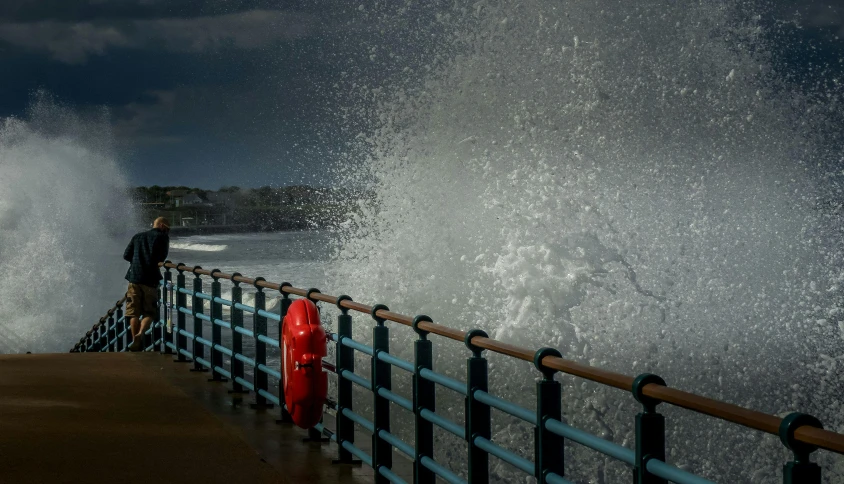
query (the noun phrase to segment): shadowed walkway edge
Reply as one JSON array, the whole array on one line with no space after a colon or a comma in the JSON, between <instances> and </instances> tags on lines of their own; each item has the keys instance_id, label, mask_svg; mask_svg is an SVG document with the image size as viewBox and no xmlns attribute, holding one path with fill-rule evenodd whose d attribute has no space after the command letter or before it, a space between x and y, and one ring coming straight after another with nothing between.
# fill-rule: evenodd
<instances>
[{"instance_id":1,"label":"shadowed walkway edge","mask_svg":"<svg viewBox=\"0 0 844 484\"><path fill-rule=\"evenodd\" d=\"M320 447L300 442L306 431L273 424L270 413L256 419L256 412L248 408L249 397L240 405L234 405L222 385L208 385L205 375L187 372L183 366L173 364L170 357L151 353L0 355L0 481L20 483L70 482L147 482L156 476L183 483L234 482L290 483L307 482L355 482L360 470L330 464L330 457L322 456Z\"/></svg>"}]
</instances>

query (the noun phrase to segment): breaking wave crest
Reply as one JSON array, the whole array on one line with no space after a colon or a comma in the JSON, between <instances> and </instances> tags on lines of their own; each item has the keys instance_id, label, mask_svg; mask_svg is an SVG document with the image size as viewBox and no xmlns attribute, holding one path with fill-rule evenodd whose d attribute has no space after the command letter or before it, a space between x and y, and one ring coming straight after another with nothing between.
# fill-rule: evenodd
<instances>
[{"instance_id":1,"label":"breaking wave crest","mask_svg":"<svg viewBox=\"0 0 844 484\"><path fill-rule=\"evenodd\" d=\"M226 245L202 244L197 243L177 242L171 242L170 247L171 249L188 251L205 252L220 252L225 250L229 247Z\"/></svg>"},{"instance_id":2,"label":"breaking wave crest","mask_svg":"<svg viewBox=\"0 0 844 484\"><path fill-rule=\"evenodd\" d=\"M463 329L481 327L497 338L529 347L555 346L569 359L633 375L650 371L663 376L669 385L779 415L798 410L816 415L830 428L844 432L840 400L844 385L844 331L841 284L844 280L840 213L830 201L840 197L840 91L813 92L782 82L775 71L769 30L753 3L636 1L588 2L480 2L430 12L440 27L421 51L440 52L429 65L408 67L406 77L385 88L376 85L367 95L380 101L372 134L363 138L369 155L363 169L345 177L347 184L369 184L377 195L336 234L341 243L329 275L340 289L354 288L358 297L389 303L393 311L429 314L442 323ZM669 459L718 482L775 482L783 457L778 439L667 408ZM564 413L570 424L632 447L635 406L630 395L564 376ZM630 471L581 448L568 446L568 477L578 482L610 483L628 480ZM533 381L523 378L530 365L492 356L494 390L532 408ZM530 448L533 430L506 418L495 418L494 440L511 449ZM461 376L464 352L442 343L436 368ZM463 450L444 438L441 458L456 470L463 469ZM492 462L494 479L508 483L523 477L501 462ZM403 12L380 12L376 20L386 27L406 24ZM830 483L844 478L844 471L820 456ZM398 328L393 348L410 348L414 334Z\"/></svg>"},{"instance_id":3,"label":"breaking wave crest","mask_svg":"<svg viewBox=\"0 0 844 484\"><path fill-rule=\"evenodd\" d=\"M121 257L126 231L135 224L133 211L127 200L127 187L112 152L107 120L86 120L41 95L31 107L28 119L0 119L0 273L5 274L0 283L0 353L65 351L100 318L108 306L107 301L116 301L120 296L113 287L121 284L125 266Z\"/></svg>"}]
</instances>

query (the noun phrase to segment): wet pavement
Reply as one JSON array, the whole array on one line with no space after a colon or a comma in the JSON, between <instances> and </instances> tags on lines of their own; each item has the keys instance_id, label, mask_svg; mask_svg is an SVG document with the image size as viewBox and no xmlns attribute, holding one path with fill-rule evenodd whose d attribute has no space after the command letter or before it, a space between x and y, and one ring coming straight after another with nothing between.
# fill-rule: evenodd
<instances>
[{"instance_id":1,"label":"wet pavement","mask_svg":"<svg viewBox=\"0 0 844 484\"><path fill-rule=\"evenodd\" d=\"M173 362L172 356L153 353L78 353L39 355L0 355L0 482L26 483L145 482L162 479L179 483L240 482L282 483L361 483L374 481L372 471L368 466L331 465L337 454L337 444L302 442L308 432L289 424L277 425L278 409L251 409L252 396L230 395L228 383L207 382L208 374L188 371L192 365ZM408 482L413 482L410 461L395 453L393 470ZM355 443L368 452L370 435L358 434ZM325 421L326 427L333 428L333 421Z\"/></svg>"}]
</instances>

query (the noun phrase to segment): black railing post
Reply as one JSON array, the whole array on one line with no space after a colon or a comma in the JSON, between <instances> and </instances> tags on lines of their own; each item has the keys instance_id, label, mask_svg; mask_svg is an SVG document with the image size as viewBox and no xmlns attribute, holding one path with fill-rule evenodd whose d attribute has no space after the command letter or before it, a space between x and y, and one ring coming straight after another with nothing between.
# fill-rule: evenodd
<instances>
[{"instance_id":1,"label":"black railing post","mask_svg":"<svg viewBox=\"0 0 844 484\"><path fill-rule=\"evenodd\" d=\"M173 343L172 318L173 293L172 288L172 274L170 268L165 265L171 263L168 259L165 261L164 284L161 288L161 294L162 308L164 312L164 318L163 322L165 326L162 331L162 342L163 346L161 350L162 354L171 354L172 350L167 343Z\"/></svg>"},{"instance_id":2,"label":"black railing post","mask_svg":"<svg viewBox=\"0 0 844 484\"><path fill-rule=\"evenodd\" d=\"M165 341L166 329L165 329L167 314L166 296L167 286L167 282L163 275L159 283L157 294L157 302L158 312L156 320L152 322L153 332L152 331L153 346L152 351L162 352L162 347L165 346Z\"/></svg>"},{"instance_id":3,"label":"black railing post","mask_svg":"<svg viewBox=\"0 0 844 484\"><path fill-rule=\"evenodd\" d=\"M151 343L152 348L151 351L160 351L160 346L163 342L162 319L162 314L164 314L164 306L161 298L157 297L157 314L151 324ZM160 290L163 291L164 286L159 283L159 290L156 295L160 297Z\"/></svg>"},{"instance_id":4,"label":"black railing post","mask_svg":"<svg viewBox=\"0 0 844 484\"><path fill-rule=\"evenodd\" d=\"M107 335L106 316L101 321L98 327L97 332L98 336L97 340L96 351L100 352L105 346Z\"/></svg>"},{"instance_id":5,"label":"black railing post","mask_svg":"<svg viewBox=\"0 0 844 484\"><path fill-rule=\"evenodd\" d=\"M233 355L242 355L243 351L242 339L243 335L236 330L243 327L243 310L235 306L242 304L242 289L239 282L234 279L238 277L242 277L240 273L235 272L232 277L232 281L234 285L232 289L232 305L230 318L232 329L232 347ZM244 363L236 358L236 356L231 356L231 370L233 383L231 393L239 394L249 392L238 381L238 379L243 380L245 376L244 369Z\"/></svg>"},{"instance_id":6,"label":"black railing post","mask_svg":"<svg viewBox=\"0 0 844 484\"><path fill-rule=\"evenodd\" d=\"M372 307L371 316L376 321L376 325L373 329L373 354L371 360L371 378L374 401L373 409L374 421L374 432L372 436L372 446L373 468L375 476L375 482L379 484L385 484L390 481L379 473L379 468L384 467L388 469L392 467L392 446L380 436L380 431L390 432L390 401L378 394L380 389L391 390L391 365L378 359L378 354L382 352L389 353L389 328L384 325L385 319L376 314L381 310L389 311L388 307L382 304L378 304Z\"/></svg>"},{"instance_id":7,"label":"black railing post","mask_svg":"<svg viewBox=\"0 0 844 484\"><path fill-rule=\"evenodd\" d=\"M120 352L124 351L126 344L125 345L126 338L126 334L125 334L127 326L124 315L123 306L122 304L118 306L116 313L116 329L117 339L115 347L115 351Z\"/></svg>"},{"instance_id":8,"label":"black railing post","mask_svg":"<svg viewBox=\"0 0 844 484\"><path fill-rule=\"evenodd\" d=\"M117 333L116 330L117 330L114 316L114 312L108 316L107 325L107 330L106 343L107 351L111 352L115 352L115 346Z\"/></svg>"},{"instance_id":9,"label":"black railing post","mask_svg":"<svg viewBox=\"0 0 844 484\"><path fill-rule=\"evenodd\" d=\"M253 370L253 379L255 390L255 403L251 405L254 408L272 408L273 405L260 393L261 391L268 392L268 375L258 367L266 364L266 344L258 338L267 335L267 318L259 314L259 311L265 311L266 305L266 297L262 287L257 284L266 280L261 277L255 278L255 287L257 290L255 297L253 320L253 325L255 352L255 367Z\"/></svg>"},{"instance_id":10,"label":"black railing post","mask_svg":"<svg viewBox=\"0 0 844 484\"><path fill-rule=\"evenodd\" d=\"M537 426L535 430L535 452L536 474L540 484L546 484L548 473L554 473L560 476L564 476L564 438L547 430L546 422L551 419L561 421L562 417L561 398L561 384L553 379L557 370L542 366L542 359L548 356L562 357L561 353L557 350L552 348L542 348L534 354L534 366L543 374L543 379L537 383Z\"/></svg>"},{"instance_id":11,"label":"black railing post","mask_svg":"<svg viewBox=\"0 0 844 484\"><path fill-rule=\"evenodd\" d=\"M187 301L186 295L183 291L186 286L186 278L183 271L185 267L184 263L180 263L176 265L178 270L176 290L176 304L175 308L177 317L176 340L176 362L191 362L181 351L187 351L187 339L182 331L186 331L186 315L180 309L186 309Z\"/></svg>"},{"instance_id":12,"label":"black railing post","mask_svg":"<svg viewBox=\"0 0 844 484\"><path fill-rule=\"evenodd\" d=\"M634 474L634 482L638 484L667 484L666 480L650 473L647 469L647 462L653 458L665 462L665 417L656 412L656 406L661 402L644 395L643 390L646 385L653 384L665 386L664 380L656 375L645 373L635 379L632 386L632 392L636 400L643 405L643 412L636 415L635 425L636 439Z\"/></svg>"},{"instance_id":13,"label":"black railing post","mask_svg":"<svg viewBox=\"0 0 844 484\"><path fill-rule=\"evenodd\" d=\"M815 463L811 462L810 456L818 447L797 441L794 434L797 429L803 426L807 426L822 429L823 425L816 417L799 413L791 413L783 419L779 429L779 436L784 445L793 452L794 460L783 465L783 484L821 484L822 475L821 467Z\"/></svg>"},{"instance_id":14,"label":"black railing post","mask_svg":"<svg viewBox=\"0 0 844 484\"><path fill-rule=\"evenodd\" d=\"M194 272L194 278L192 303L193 323L193 341L192 350L194 362L194 366L190 371L201 372L207 371L206 367L200 363L197 359L204 359L205 351L205 346L196 339L203 337L203 320L196 315L204 314L204 300L196 294L203 292L203 282L200 274L195 271L202 268L196 265L193 270Z\"/></svg>"},{"instance_id":15,"label":"black railing post","mask_svg":"<svg viewBox=\"0 0 844 484\"><path fill-rule=\"evenodd\" d=\"M481 356L484 349L475 345L470 341L475 337L489 337L484 331L475 328L467 333L464 340L465 345L472 351L473 356L467 359L467 393L465 414L466 428L466 438L468 445L468 483L489 482L489 454L475 445L474 440L478 438L491 439L491 414L489 406L475 399L474 392L479 390L486 392L488 388L488 361Z\"/></svg>"},{"instance_id":16,"label":"black railing post","mask_svg":"<svg viewBox=\"0 0 844 484\"><path fill-rule=\"evenodd\" d=\"M435 383L424 379L421 375L422 369L433 370L432 343L427 338L428 332L419 328L419 322L433 322L429 316L419 315L414 318L412 326L419 338L415 341L414 351L413 400L415 419L415 439L414 484L434 484L436 479L435 474L421 463L424 456L433 460L434 443L433 424L421 416L424 409L435 413Z\"/></svg>"},{"instance_id":17,"label":"black railing post","mask_svg":"<svg viewBox=\"0 0 844 484\"><path fill-rule=\"evenodd\" d=\"M353 393L352 382L342 377L344 371L354 372L354 350L342 344L343 338L352 338L352 317L348 314L349 310L340 304L344 301L352 301L352 298L346 295L340 295L337 300L337 306L341 313L338 317L337 330L337 340L335 348L335 365L337 376L336 434L338 446L338 459L332 462L339 464L357 464L361 462L354 459L352 454L341 446L343 442L354 443L354 423L348 417L343 414L344 409L353 410Z\"/></svg>"},{"instance_id":18,"label":"black railing post","mask_svg":"<svg viewBox=\"0 0 844 484\"><path fill-rule=\"evenodd\" d=\"M284 356L283 328L285 318L292 302L287 292L284 291L285 287L291 287L291 283L283 282L279 289L282 296L280 312L280 320L278 325L279 343L281 350L280 366L279 370L283 375L283 363L281 360ZM284 424L293 423L292 418L286 406L285 401L284 382L282 377L278 383L278 392L280 405L280 417L277 421L278 424Z\"/></svg>"},{"instance_id":19,"label":"black railing post","mask_svg":"<svg viewBox=\"0 0 844 484\"><path fill-rule=\"evenodd\" d=\"M211 296L212 296L210 317L212 321L211 326L213 347L210 350L210 357L212 377L210 381L224 382L228 380L214 368L223 368L223 355L220 351L216 349L216 345L222 345L222 328L215 322L222 319L222 304L217 300L221 298L221 284L216 274L220 272L217 268L210 272L213 279L211 290Z\"/></svg>"},{"instance_id":20,"label":"black railing post","mask_svg":"<svg viewBox=\"0 0 844 484\"><path fill-rule=\"evenodd\" d=\"M308 429L308 437L302 440L305 442L321 442L326 443L330 442L330 439L323 436L321 432L312 427ZM319 310L318 304L320 302L311 296L315 293L320 293L320 290L315 288L309 288L306 294L306 298L316 305L318 312ZM284 400L283 385L279 385L282 392L280 396L282 404L282 415L284 412ZM280 335L281 346L283 347L283 337ZM323 421L320 418L320 423ZM283 369L279 370L283 372Z\"/></svg>"}]
</instances>

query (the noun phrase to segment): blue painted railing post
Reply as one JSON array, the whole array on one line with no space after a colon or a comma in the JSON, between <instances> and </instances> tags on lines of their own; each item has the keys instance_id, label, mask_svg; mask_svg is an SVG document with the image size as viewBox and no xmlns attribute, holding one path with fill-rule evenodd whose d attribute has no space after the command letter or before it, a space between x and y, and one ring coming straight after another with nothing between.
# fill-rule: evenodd
<instances>
[{"instance_id":1,"label":"blue painted railing post","mask_svg":"<svg viewBox=\"0 0 844 484\"><path fill-rule=\"evenodd\" d=\"M656 407L661 401L643 395L643 390L646 385L653 384L665 386L664 380L656 375L645 373L635 379L632 386L632 392L636 400L643 405L643 412L636 415L635 424L635 437L636 441L634 473L634 482L638 484L668 484L666 480L651 473L647 470L647 462L652 459L665 461L665 417L656 412Z\"/></svg>"},{"instance_id":2,"label":"blue painted railing post","mask_svg":"<svg viewBox=\"0 0 844 484\"><path fill-rule=\"evenodd\" d=\"M476 446L475 439L479 437L489 440L491 436L491 414L489 406L475 399L474 392L479 390L484 392L488 391L488 361L481 356L484 349L475 345L470 341L475 337L489 337L484 331L475 328L467 333L464 340L465 345L472 351L473 356L467 359L467 393L465 414L466 430L466 438L468 445L468 483L489 482L489 456L487 452Z\"/></svg>"},{"instance_id":3,"label":"blue painted railing post","mask_svg":"<svg viewBox=\"0 0 844 484\"><path fill-rule=\"evenodd\" d=\"M384 324L386 320L376 314L381 310L389 311L388 307L382 304L376 304L371 311L371 316L376 321L376 325L373 329L373 354L371 360L371 377L374 402L373 408L374 422L374 431L372 437L372 444L373 468L375 476L375 482L379 484L385 484L390 481L379 473L379 468L384 467L388 469L392 468L392 446L379 435L380 431L390 432L390 401L378 394L380 389L391 390L391 365L378 359L378 353L383 352L389 353L389 328Z\"/></svg>"},{"instance_id":4,"label":"blue painted railing post","mask_svg":"<svg viewBox=\"0 0 844 484\"><path fill-rule=\"evenodd\" d=\"M553 379L557 370L543 366L542 361L546 356L562 357L561 353L553 348L542 348L534 354L534 366L542 373L543 377L541 381L537 382L537 426L535 430L535 451L536 475L540 484L546 484L548 473L554 473L560 476L564 476L564 438L549 431L546 427L546 422L551 419L562 421L561 397L561 383Z\"/></svg>"},{"instance_id":5,"label":"blue painted railing post","mask_svg":"<svg viewBox=\"0 0 844 484\"><path fill-rule=\"evenodd\" d=\"M253 325L255 352L255 367L253 370L253 379L255 390L255 403L251 405L254 408L272 408L272 403L269 403L265 397L259 393L261 390L268 391L268 375L259 369L259 365L266 365L266 344L259 340L259 336L266 336L267 332L267 321L266 317L260 315L258 311L264 311L266 308L266 297L262 287L257 284L266 280L261 277L255 278L255 287L257 290L254 303L255 312L253 315Z\"/></svg>"},{"instance_id":6,"label":"blue painted railing post","mask_svg":"<svg viewBox=\"0 0 844 484\"><path fill-rule=\"evenodd\" d=\"M183 263L177 264L178 276L177 274L176 306L177 323L176 334L176 362L190 362L182 352L182 350L187 351L187 337L181 332L186 330L186 315L179 309L186 309L187 303L187 297L182 291L186 286L186 278L183 271L185 266Z\"/></svg>"},{"instance_id":7,"label":"blue painted railing post","mask_svg":"<svg viewBox=\"0 0 844 484\"><path fill-rule=\"evenodd\" d=\"M106 341L106 345L107 351L111 352L115 351L116 336L117 336L115 319L113 313L108 316L107 324Z\"/></svg>"},{"instance_id":8,"label":"blue painted railing post","mask_svg":"<svg viewBox=\"0 0 844 484\"><path fill-rule=\"evenodd\" d=\"M172 290L172 275L170 267L165 267L164 276L164 284L161 288L161 298L164 317L161 323L165 326L162 331L162 347L161 352L164 354L171 354L172 350L166 343L173 343L172 318L173 293ZM171 263L168 259L165 264Z\"/></svg>"},{"instance_id":9,"label":"blue painted railing post","mask_svg":"<svg viewBox=\"0 0 844 484\"><path fill-rule=\"evenodd\" d=\"M243 327L243 310L235 306L242 304L242 289L239 281L235 280L237 277L241 277L240 273L235 272L232 277L232 281L234 285L232 289L232 305L230 319L232 330L232 350L234 355L243 353L242 334L236 330ZM238 379L244 379L245 375L243 362L232 356L230 361L233 384L231 393L237 394L250 392L238 382Z\"/></svg>"},{"instance_id":10,"label":"blue painted railing post","mask_svg":"<svg viewBox=\"0 0 844 484\"><path fill-rule=\"evenodd\" d=\"M352 301L352 298L346 295L340 295L337 300L337 306L341 313L338 317L337 328L337 340L335 350L335 363L337 378L336 434L338 446L338 459L332 462L339 464L357 464L361 462L356 460L350 452L342 447L343 442L354 443L354 423L348 417L343 414L344 408L353 411L353 383L347 379L342 377L344 370L354 374L354 350L341 343L346 338L352 338L352 317L348 313L348 309L342 306L342 301Z\"/></svg>"},{"instance_id":11,"label":"blue painted railing post","mask_svg":"<svg viewBox=\"0 0 844 484\"><path fill-rule=\"evenodd\" d=\"M424 409L435 413L435 383L425 379L421 375L422 369L433 370L432 342L427 339L428 331L419 328L419 322L433 322L429 316L419 315L413 319L412 327L418 336L414 346L413 402L415 418L415 439L414 484L434 484L436 479L435 474L421 463L424 457L433 459L434 443L433 424L421 416Z\"/></svg>"},{"instance_id":12,"label":"blue painted railing post","mask_svg":"<svg viewBox=\"0 0 844 484\"><path fill-rule=\"evenodd\" d=\"M222 320L223 313L222 304L217 300L221 298L221 284L216 274L220 272L217 268L210 272L213 279L211 290L212 299L211 304L211 316L212 322L211 326L213 347L210 350L210 357L212 377L210 381L224 382L228 380L215 369L217 367L223 368L223 354L215 347L222 344L222 328L214 322L217 320Z\"/></svg>"},{"instance_id":13,"label":"blue painted railing post","mask_svg":"<svg viewBox=\"0 0 844 484\"><path fill-rule=\"evenodd\" d=\"M190 371L200 372L204 372L208 369L196 360L198 358L204 359L205 353L205 346L196 339L203 337L203 320L196 315L204 314L204 300L195 294L203 292L203 283L201 275L195 272L200 266L194 267L194 281L193 288L194 294L192 298L193 328L193 340L192 351L194 359L194 366Z\"/></svg>"},{"instance_id":14,"label":"blue painted railing post","mask_svg":"<svg viewBox=\"0 0 844 484\"><path fill-rule=\"evenodd\" d=\"M117 339L115 347L115 351L122 352L126 346L126 334L125 334L127 326L124 316L123 305L119 305L117 309L116 314L116 329Z\"/></svg>"},{"instance_id":15,"label":"blue painted railing post","mask_svg":"<svg viewBox=\"0 0 844 484\"><path fill-rule=\"evenodd\" d=\"M287 282L283 282L280 286L279 290L282 296L280 311L280 320L278 324L279 344L280 348L284 348L283 335L283 329L284 321L292 301L289 297L289 293L285 292L285 287L293 287ZM282 377L278 383L278 392L280 404L280 417L277 421L278 424L286 424L293 423L292 417L288 411L285 402L284 382ZM283 374L283 363L280 363L280 370Z\"/></svg>"},{"instance_id":16,"label":"blue painted railing post","mask_svg":"<svg viewBox=\"0 0 844 484\"><path fill-rule=\"evenodd\" d=\"M794 460L787 463L783 466L783 484L821 484L822 478L821 467L815 463L811 462L810 456L818 447L797 441L794 434L797 429L803 426L813 427L822 429L823 425L816 417L799 413L791 413L783 419L779 429L779 436L784 445L793 452Z\"/></svg>"}]
</instances>

